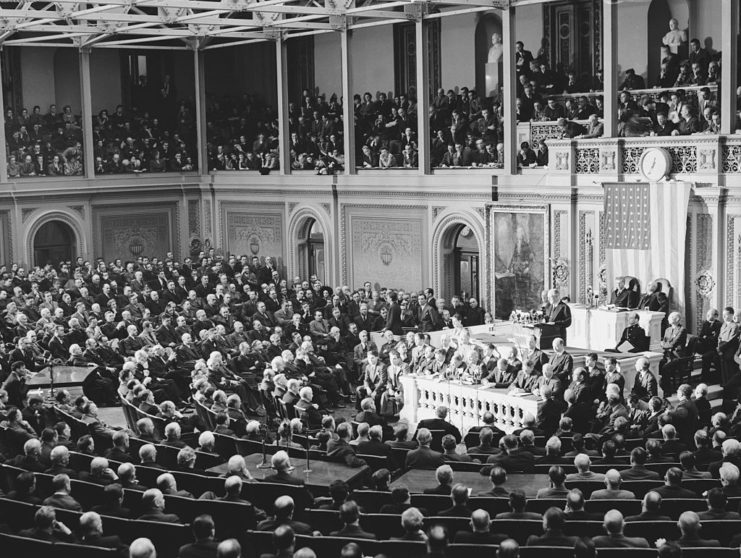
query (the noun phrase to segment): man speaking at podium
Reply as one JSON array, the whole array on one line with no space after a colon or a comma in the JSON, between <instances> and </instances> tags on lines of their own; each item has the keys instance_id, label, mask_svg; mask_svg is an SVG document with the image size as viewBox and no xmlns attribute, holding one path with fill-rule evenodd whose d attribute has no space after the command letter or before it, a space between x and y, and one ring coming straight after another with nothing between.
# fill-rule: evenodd
<instances>
[{"instance_id":1,"label":"man speaking at podium","mask_svg":"<svg viewBox=\"0 0 741 558\"><path fill-rule=\"evenodd\" d=\"M572 321L571 311L567 304L560 299L560 292L556 289L550 289L547 294L548 302L544 310L544 314L546 321L545 326L549 326L550 332L549 337L560 337L566 345L566 329L571 325ZM545 329L544 327L541 334L545 334Z\"/></svg>"}]
</instances>

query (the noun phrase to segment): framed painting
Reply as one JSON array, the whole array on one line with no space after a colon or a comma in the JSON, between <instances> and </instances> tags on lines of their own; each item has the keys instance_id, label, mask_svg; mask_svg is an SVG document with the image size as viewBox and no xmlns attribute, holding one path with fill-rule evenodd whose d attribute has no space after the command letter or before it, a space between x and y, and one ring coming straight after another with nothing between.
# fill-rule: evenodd
<instances>
[{"instance_id":1,"label":"framed painting","mask_svg":"<svg viewBox=\"0 0 741 558\"><path fill-rule=\"evenodd\" d=\"M500 205L493 204L489 206L489 233L491 265L490 270L493 282L494 318L507 320L514 310L528 311L539 310L543 303L542 292L549 287L550 267L550 239L549 206L532 206Z\"/></svg>"}]
</instances>

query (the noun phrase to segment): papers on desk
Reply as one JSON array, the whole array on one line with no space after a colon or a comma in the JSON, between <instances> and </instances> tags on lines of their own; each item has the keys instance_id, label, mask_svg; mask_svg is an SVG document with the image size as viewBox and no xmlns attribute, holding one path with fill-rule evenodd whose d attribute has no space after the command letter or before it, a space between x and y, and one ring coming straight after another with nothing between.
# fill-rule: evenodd
<instances>
[{"instance_id":1,"label":"papers on desk","mask_svg":"<svg viewBox=\"0 0 741 558\"><path fill-rule=\"evenodd\" d=\"M635 348L631 343L626 340L617 347L617 350L621 353L628 353L630 352Z\"/></svg>"}]
</instances>

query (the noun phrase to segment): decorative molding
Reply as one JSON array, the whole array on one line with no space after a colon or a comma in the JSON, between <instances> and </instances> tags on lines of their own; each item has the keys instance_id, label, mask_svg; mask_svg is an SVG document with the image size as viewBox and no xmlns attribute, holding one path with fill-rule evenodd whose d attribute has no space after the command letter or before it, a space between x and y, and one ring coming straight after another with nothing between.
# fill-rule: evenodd
<instances>
[{"instance_id":1,"label":"decorative molding","mask_svg":"<svg viewBox=\"0 0 741 558\"><path fill-rule=\"evenodd\" d=\"M717 168L716 162L717 156L717 148L702 147L698 149L697 157L698 161L697 168L701 171L715 171Z\"/></svg>"},{"instance_id":2,"label":"decorative molding","mask_svg":"<svg viewBox=\"0 0 741 558\"><path fill-rule=\"evenodd\" d=\"M201 227L200 204L199 200L195 199L188 200L188 229L189 235L193 238L201 238Z\"/></svg>"},{"instance_id":3,"label":"decorative molding","mask_svg":"<svg viewBox=\"0 0 741 558\"><path fill-rule=\"evenodd\" d=\"M361 209L410 209L427 210L427 206L421 205L375 204L354 204L342 203L340 207L340 220L339 224L340 246L340 254L341 284L349 283L348 256L349 245L347 235L347 227L348 209L360 208Z\"/></svg>"},{"instance_id":4,"label":"decorative molding","mask_svg":"<svg viewBox=\"0 0 741 558\"><path fill-rule=\"evenodd\" d=\"M80 205L78 206L70 206L70 210L71 209L78 212L84 219L85 217L85 210L84 206Z\"/></svg>"},{"instance_id":5,"label":"decorative molding","mask_svg":"<svg viewBox=\"0 0 741 558\"><path fill-rule=\"evenodd\" d=\"M214 234L212 222L212 209L211 200L207 198L203 198L204 220L204 225L203 236L208 238L212 238L215 236Z\"/></svg>"},{"instance_id":6,"label":"decorative molding","mask_svg":"<svg viewBox=\"0 0 741 558\"><path fill-rule=\"evenodd\" d=\"M617 149L611 150L604 149L600 151L600 172L615 172L617 169Z\"/></svg>"},{"instance_id":7,"label":"decorative molding","mask_svg":"<svg viewBox=\"0 0 741 558\"><path fill-rule=\"evenodd\" d=\"M288 202L288 211L289 215L293 213L298 204L299 203L294 202L290 202L289 204Z\"/></svg>"},{"instance_id":8,"label":"decorative molding","mask_svg":"<svg viewBox=\"0 0 741 558\"><path fill-rule=\"evenodd\" d=\"M331 214L331 204L327 203L322 203L321 206L325 211L327 214Z\"/></svg>"},{"instance_id":9,"label":"decorative molding","mask_svg":"<svg viewBox=\"0 0 741 558\"><path fill-rule=\"evenodd\" d=\"M561 218L569 213L564 210L557 210L553 212L553 252L552 257L557 260L561 257Z\"/></svg>"},{"instance_id":10,"label":"decorative molding","mask_svg":"<svg viewBox=\"0 0 741 558\"><path fill-rule=\"evenodd\" d=\"M727 215L726 240L727 249L726 254L726 278L727 282L726 289L726 298L733 304L736 285L735 284L736 275L735 270L738 256L735 252L736 239L735 236L735 223L736 219L741 218L741 215Z\"/></svg>"},{"instance_id":11,"label":"decorative molding","mask_svg":"<svg viewBox=\"0 0 741 558\"><path fill-rule=\"evenodd\" d=\"M556 158L556 162L555 169L561 171L568 171L570 168L569 160L570 161L570 151L560 151L555 153Z\"/></svg>"},{"instance_id":12,"label":"decorative molding","mask_svg":"<svg viewBox=\"0 0 741 558\"><path fill-rule=\"evenodd\" d=\"M437 216L446 209L445 207L435 206L436 207L432 207L432 210L433 220L435 220L439 217Z\"/></svg>"},{"instance_id":13,"label":"decorative molding","mask_svg":"<svg viewBox=\"0 0 741 558\"><path fill-rule=\"evenodd\" d=\"M706 213L696 214L696 229L694 235L696 255L696 271L703 269L709 269L712 261L712 248L711 244L712 236L712 226L713 220L711 215ZM688 232L687 236L690 237L690 222L688 217Z\"/></svg>"},{"instance_id":14,"label":"decorative molding","mask_svg":"<svg viewBox=\"0 0 741 558\"><path fill-rule=\"evenodd\" d=\"M562 287L568 283L570 272L568 262L563 257L555 259L552 273L553 287L558 288Z\"/></svg>"},{"instance_id":15,"label":"decorative molding","mask_svg":"<svg viewBox=\"0 0 741 558\"><path fill-rule=\"evenodd\" d=\"M716 282L710 270L703 270L698 273L695 278L695 284L699 295L705 298L709 298L714 291L716 286Z\"/></svg>"},{"instance_id":16,"label":"decorative molding","mask_svg":"<svg viewBox=\"0 0 741 558\"><path fill-rule=\"evenodd\" d=\"M26 222L28 216L32 214L36 209L37 208L22 208L21 213L22 222Z\"/></svg>"}]
</instances>

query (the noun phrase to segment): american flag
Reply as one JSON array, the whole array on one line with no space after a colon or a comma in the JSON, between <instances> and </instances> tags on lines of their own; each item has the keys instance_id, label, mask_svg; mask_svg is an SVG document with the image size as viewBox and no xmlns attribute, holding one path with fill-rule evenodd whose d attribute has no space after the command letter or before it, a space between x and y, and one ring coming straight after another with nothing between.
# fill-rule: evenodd
<instances>
[{"instance_id":1,"label":"american flag","mask_svg":"<svg viewBox=\"0 0 741 558\"><path fill-rule=\"evenodd\" d=\"M667 279L673 288L672 307L683 313L685 292L685 244L688 206L691 187L690 183L673 181L656 183L604 184L604 227L601 231L606 253L608 287L612 288L615 277L630 276L639 279L641 291L645 293L650 283L657 279Z\"/></svg>"},{"instance_id":2,"label":"american flag","mask_svg":"<svg viewBox=\"0 0 741 558\"><path fill-rule=\"evenodd\" d=\"M648 184L609 184L604 187L605 233L605 249L623 249L650 250L650 242L651 238L650 221L651 208Z\"/></svg>"}]
</instances>

